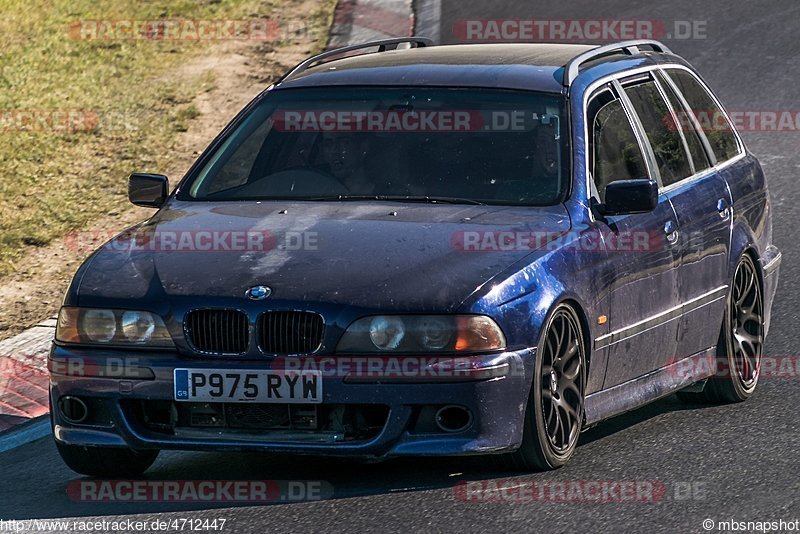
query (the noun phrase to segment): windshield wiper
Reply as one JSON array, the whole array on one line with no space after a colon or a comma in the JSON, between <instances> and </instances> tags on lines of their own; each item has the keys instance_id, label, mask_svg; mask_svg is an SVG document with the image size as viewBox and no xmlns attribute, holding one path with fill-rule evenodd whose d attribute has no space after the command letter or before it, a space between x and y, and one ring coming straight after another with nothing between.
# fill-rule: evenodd
<instances>
[{"instance_id":1,"label":"windshield wiper","mask_svg":"<svg viewBox=\"0 0 800 534\"><path fill-rule=\"evenodd\" d=\"M458 204L487 205L483 202L472 199L456 197L430 196L422 196L384 195L339 195L333 196L307 198L297 200L326 201L331 201L370 200L379 201L402 202L433 203Z\"/></svg>"}]
</instances>

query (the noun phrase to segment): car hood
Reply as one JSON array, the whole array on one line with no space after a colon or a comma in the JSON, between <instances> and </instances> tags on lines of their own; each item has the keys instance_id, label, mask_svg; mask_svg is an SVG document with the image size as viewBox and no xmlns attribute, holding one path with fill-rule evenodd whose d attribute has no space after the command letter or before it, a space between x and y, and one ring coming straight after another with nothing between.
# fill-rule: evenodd
<instances>
[{"instance_id":1,"label":"car hood","mask_svg":"<svg viewBox=\"0 0 800 534\"><path fill-rule=\"evenodd\" d=\"M168 302L171 298L241 300L250 287L262 285L272 288L271 302L287 304L300 301L338 304L378 310L451 312L492 277L569 230L569 217L563 206L535 208L381 202L250 202L172 202L148 221L133 228L99 249L85 269L77 289L80 305L119 304L119 300L151 299ZM548 236L535 246L494 246L492 237L508 231ZM475 234L482 236L480 250L473 252ZM471 235L473 240L464 247L464 235Z\"/></svg>"}]
</instances>

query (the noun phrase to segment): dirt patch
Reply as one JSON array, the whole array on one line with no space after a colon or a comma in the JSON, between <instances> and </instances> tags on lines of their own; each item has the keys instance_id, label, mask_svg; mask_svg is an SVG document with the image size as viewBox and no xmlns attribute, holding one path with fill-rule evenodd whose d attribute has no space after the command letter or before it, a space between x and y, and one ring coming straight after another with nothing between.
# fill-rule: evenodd
<instances>
[{"instance_id":1,"label":"dirt patch","mask_svg":"<svg viewBox=\"0 0 800 534\"><path fill-rule=\"evenodd\" d=\"M165 169L141 168L145 172L164 172L174 184L183 176L196 158L239 110L286 70L321 48L320 39L325 33L304 31L279 42L269 44L233 41L220 44L213 52L187 64L177 71L169 73L172 79L201 80L203 89L192 99L198 115L187 120L187 130L179 134L174 145L168 148L175 154L172 165ZM7 338L49 317L56 315L64 293L74 273L92 250L65 236L43 247L31 246L14 265L15 272L0 281L0 339ZM117 211L111 211L86 227L88 233L111 235L151 216L154 210L132 207ZM292 4L291 17L298 19L319 19L321 9L332 11L332 1L327 8L314 1L301 1Z\"/></svg>"}]
</instances>

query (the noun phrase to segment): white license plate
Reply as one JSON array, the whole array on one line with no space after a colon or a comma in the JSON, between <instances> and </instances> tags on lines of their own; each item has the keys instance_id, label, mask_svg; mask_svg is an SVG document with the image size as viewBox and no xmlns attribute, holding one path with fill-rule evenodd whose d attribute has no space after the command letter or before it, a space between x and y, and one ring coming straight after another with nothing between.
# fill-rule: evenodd
<instances>
[{"instance_id":1,"label":"white license plate","mask_svg":"<svg viewBox=\"0 0 800 534\"><path fill-rule=\"evenodd\" d=\"M310 404L322 402L322 380L321 371L286 372L280 371L251 370L185 369L174 369L174 397L176 401L226 402L241 403L246 402L269 403L306 403Z\"/></svg>"}]
</instances>

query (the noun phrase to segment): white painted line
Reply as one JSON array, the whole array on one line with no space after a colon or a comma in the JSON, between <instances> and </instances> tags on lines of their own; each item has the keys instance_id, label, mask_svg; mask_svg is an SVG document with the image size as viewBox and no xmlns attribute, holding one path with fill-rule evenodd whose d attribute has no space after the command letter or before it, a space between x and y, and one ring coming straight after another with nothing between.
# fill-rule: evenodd
<instances>
[{"instance_id":1,"label":"white painted line","mask_svg":"<svg viewBox=\"0 0 800 534\"><path fill-rule=\"evenodd\" d=\"M51 434L51 427L49 414L37 418L31 422L25 423L0 435L0 453L12 450L29 443L47 436Z\"/></svg>"}]
</instances>

